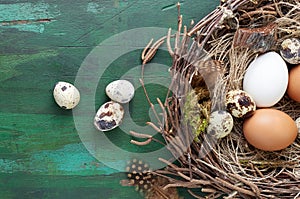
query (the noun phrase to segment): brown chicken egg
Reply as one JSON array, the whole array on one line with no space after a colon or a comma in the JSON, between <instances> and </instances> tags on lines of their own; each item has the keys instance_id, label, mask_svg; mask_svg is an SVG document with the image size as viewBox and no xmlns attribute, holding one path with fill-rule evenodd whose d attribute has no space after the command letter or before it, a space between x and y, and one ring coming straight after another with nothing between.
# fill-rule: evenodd
<instances>
[{"instance_id":1,"label":"brown chicken egg","mask_svg":"<svg viewBox=\"0 0 300 199\"><path fill-rule=\"evenodd\" d=\"M274 109L260 109L255 111L253 116L245 120L243 126L243 132L246 139L251 145L259 149L266 151L274 151L281 150L287 147L294 142L297 136L297 127L293 119L287 114L281 111Z\"/></svg>"},{"instance_id":2,"label":"brown chicken egg","mask_svg":"<svg viewBox=\"0 0 300 199\"><path fill-rule=\"evenodd\" d=\"M300 102L300 64L291 69L289 73L289 80L288 85L287 92L290 98L298 102Z\"/></svg>"}]
</instances>

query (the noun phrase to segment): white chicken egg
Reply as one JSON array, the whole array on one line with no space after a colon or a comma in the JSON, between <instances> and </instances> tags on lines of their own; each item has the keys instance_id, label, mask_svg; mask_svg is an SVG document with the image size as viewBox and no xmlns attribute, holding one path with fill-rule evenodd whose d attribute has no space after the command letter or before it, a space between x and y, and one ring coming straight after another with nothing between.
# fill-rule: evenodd
<instances>
[{"instance_id":1,"label":"white chicken egg","mask_svg":"<svg viewBox=\"0 0 300 199\"><path fill-rule=\"evenodd\" d=\"M58 105L59 106L64 109L72 109L76 106L77 106L80 100L80 94L77 88L73 85L67 82L60 81L56 83L56 84L53 91L53 94L55 101Z\"/></svg>"},{"instance_id":2,"label":"white chicken egg","mask_svg":"<svg viewBox=\"0 0 300 199\"><path fill-rule=\"evenodd\" d=\"M279 54L275 52L269 52L262 55L258 56L255 60L251 62L246 71L243 82L243 90L247 92L254 100L258 108L259 107L270 107L276 104L284 95L287 89L288 83L288 70L287 66L285 62Z\"/></svg>"}]
</instances>

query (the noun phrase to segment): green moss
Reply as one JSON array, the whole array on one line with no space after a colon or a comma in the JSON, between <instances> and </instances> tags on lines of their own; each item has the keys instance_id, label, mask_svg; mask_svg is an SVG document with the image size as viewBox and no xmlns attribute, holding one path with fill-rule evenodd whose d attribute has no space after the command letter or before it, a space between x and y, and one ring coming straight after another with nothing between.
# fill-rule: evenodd
<instances>
[{"instance_id":1,"label":"green moss","mask_svg":"<svg viewBox=\"0 0 300 199\"><path fill-rule=\"evenodd\" d=\"M200 103L198 102L207 97L204 93L207 93L204 89L203 90L199 90L196 94L195 90L190 91L187 95L185 104L183 110L184 117L184 121L189 125L191 126L194 137L195 142L199 142L199 135L205 131L208 125L208 121L210 109L210 101L203 101Z\"/></svg>"}]
</instances>

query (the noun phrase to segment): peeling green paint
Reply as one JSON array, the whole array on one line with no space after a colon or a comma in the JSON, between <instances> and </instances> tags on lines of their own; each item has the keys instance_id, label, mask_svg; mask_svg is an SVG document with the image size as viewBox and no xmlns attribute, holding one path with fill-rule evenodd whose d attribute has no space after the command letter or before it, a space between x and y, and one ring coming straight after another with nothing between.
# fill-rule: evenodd
<instances>
[{"instance_id":1,"label":"peeling green paint","mask_svg":"<svg viewBox=\"0 0 300 199\"><path fill-rule=\"evenodd\" d=\"M18 29L20 31L25 31L39 33L43 33L45 29L45 25L43 24L22 24L18 25L14 25L6 26L2 27L5 29L12 28Z\"/></svg>"},{"instance_id":2,"label":"peeling green paint","mask_svg":"<svg viewBox=\"0 0 300 199\"><path fill-rule=\"evenodd\" d=\"M0 172L5 173L10 173L29 172L33 174L56 175L64 174L65 175L108 175L116 172L115 170L108 167L103 164L95 159L90 155L82 144L70 144L56 150L45 150L33 152L31 156L25 159L21 160L13 160L4 158L0 159Z\"/></svg>"},{"instance_id":3,"label":"peeling green paint","mask_svg":"<svg viewBox=\"0 0 300 199\"><path fill-rule=\"evenodd\" d=\"M0 27L11 28L15 28L21 31L29 31L37 33L43 33L45 29L45 25L41 22L33 23L32 22L44 19L53 19L61 14L58 10L56 5L51 5L47 3L16 3L14 4L0 4ZM25 22L28 21L28 23Z\"/></svg>"},{"instance_id":4,"label":"peeling green paint","mask_svg":"<svg viewBox=\"0 0 300 199\"><path fill-rule=\"evenodd\" d=\"M87 6L87 12L90 12L96 14L103 12L105 8L104 4L101 5L95 2L89 2Z\"/></svg>"},{"instance_id":5,"label":"peeling green paint","mask_svg":"<svg viewBox=\"0 0 300 199\"><path fill-rule=\"evenodd\" d=\"M49 12L50 9L55 8L55 6L50 6L50 4L46 3L15 3L13 4L0 4L0 21L4 21L23 20L32 20L49 18L53 18L59 14L59 12Z\"/></svg>"}]
</instances>

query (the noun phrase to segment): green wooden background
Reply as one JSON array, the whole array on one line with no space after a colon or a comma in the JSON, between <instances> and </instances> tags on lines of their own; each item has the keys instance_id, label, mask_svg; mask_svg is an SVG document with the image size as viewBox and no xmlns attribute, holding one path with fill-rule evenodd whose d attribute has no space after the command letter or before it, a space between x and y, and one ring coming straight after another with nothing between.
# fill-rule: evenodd
<instances>
[{"instance_id":1,"label":"green wooden background","mask_svg":"<svg viewBox=\"0 0 300 199\"><path fill-rule=\"evenodd\" d=\"M130 0L40 0L0 0L0 198L142 198L132 187L121 187L119 181L125 178L125 174L107 166L91 155L83 144L75 127L72 112L61 110L55 103L52 96L53 85L58 81L74 82L78 70L86 57L97 45L114 35L131 29L147 27L176 28L177 12L175 5L176 1L168 0L153 1L145 0L136 1ZM104 92L105 86L111 81L119 78L133 67L139 65L140 50L134 50L112 62L98 82L95 103L90 105L97 108L103 103L108 100ZM218 5L219 0L201 0L195 1L187 0L182 2L181 12L184 17L184 24L189 24L192 19L198 21ZM129 109L133 122L138 126L144 126L146 121L151 117L148 113L149 108L141 89L137 89L135 97L131 103ZM122 134L118 130L106 134L112 143L124 150L142 153L159 146L153 145L142 149L130 144L130 136ZM171 63L170 58L166 52L160 51L153 61L159 63L167 65ZM156 96L164 96L165 89L153 84L148 87ZM115 152L102 150L113 158ZM155 71L160 75L167 77L167 72ZM148 74L146 78L152 78L157 74ZM138 80L138 72L132 80ZM87 79L86 86L90 85Z\"/></svg>"}]
</instances>

